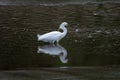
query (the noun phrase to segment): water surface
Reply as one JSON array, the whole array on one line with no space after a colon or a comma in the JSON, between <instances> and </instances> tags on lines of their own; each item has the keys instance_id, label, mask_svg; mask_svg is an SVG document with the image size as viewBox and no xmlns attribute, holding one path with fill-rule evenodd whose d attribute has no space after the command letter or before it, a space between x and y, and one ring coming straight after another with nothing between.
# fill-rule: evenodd
<instances>
[{"instance_id":1,"label":"water surface","mask_svg":"<svg viewBox=\"0 0 120 80\"><path fill-rule=\"evenodd\" d=\"M8 76L8 78L13 78L12 76L16 75L23 77L24 76L26 80L26 73L28 79L31 75L32 74L28 74L29 70L27 71L23 69L32 69L31 73L41 74L42 75L40 71L43 71L46 75L48 75L52 73L55 75L54 71L59 73L57 74L60 75L61 73L66 76L70 75L68 76L74 75L78 77L69 77L69 79L79 80L80 79L94 79L96 78L105 80L110 78L111 80L114 79L119 79L119 75L120 69L119 70L120 60L120 4L115 2L89 2L85 4L73 4L61 5L61 3L57 6L58 2L54 4L47 5L34 5L1 5L0 8L0 38L0 69L3 70L17 70L12 72L10 71L4 72L4 71L0 73L1 74L5 73L4 74L3 78L4 80L4 76ZM61 22L62 22L65 21L69 23L68 29L68 33L66 37L60 41L59 45L50 45L42 42L38 42L37 39L37 34L43 34L50 31L57 30ZM34 75L33 77L37 77L37 79L43 79L39 77ZM37 73L34 69L38 69L39 70ZM63 80L68 79L64 77ZM54 78L57 79L63 79L61 78ZM47 72L51 72L49 73L47 74ZM82 71L80 72L77 71ZM15 80L17 79L16 77Z\"/></svg>"}]
</instances>

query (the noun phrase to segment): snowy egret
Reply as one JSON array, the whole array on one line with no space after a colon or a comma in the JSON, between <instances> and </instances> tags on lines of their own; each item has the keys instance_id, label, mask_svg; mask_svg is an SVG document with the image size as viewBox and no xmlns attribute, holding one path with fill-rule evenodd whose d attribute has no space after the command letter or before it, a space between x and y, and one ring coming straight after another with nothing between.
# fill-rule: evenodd
<instances>
[{"instance_id":1,"label":"snowy egret","mask_svg":"<svg viewBox=\"0 0 120 80\"><path fill-rule=\"evenodd\" d=\"M42 41L47 42L54 44L55 42L59 43L60 40L66 36L67 32L67 28L64 26L68 26L68 23L66 22L62 22L60 25L59 29L62 29L63 32L58 31L54 31L47 33L46 33L42 35L37 34L38 40L38 41Z\"/></svg>"},{"instance_id":2,"label":"snowy egret","mask_svg":"<svg viewBox=\"0 0 120 80\"><path fill-rule=\"evenodd\" d=\"M63 63L67 63L68 62L67 55L67 50L63 47L58 44L56 45L52 44L48 44L50 45L40 46L38 46L38 50L37 53L42 53L47 54L53 56L58 56L61 62Z\"/></svg>"}]
</instances>

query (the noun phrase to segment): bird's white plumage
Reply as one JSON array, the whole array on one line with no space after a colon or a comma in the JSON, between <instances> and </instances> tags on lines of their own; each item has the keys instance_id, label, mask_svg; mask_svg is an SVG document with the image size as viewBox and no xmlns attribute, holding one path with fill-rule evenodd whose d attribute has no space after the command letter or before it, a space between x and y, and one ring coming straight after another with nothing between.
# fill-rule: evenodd
<instances>
[{"instance_id":1,"label":"bird's white plumage","mask_svg":"<svg viewBox=\"0 0 120 80\"><path fill-rule=\"evenodd\" d=\"M42 41L46 42L53 43L56 41L56 42L60 42L58 41L60 40L64 37L65 37L67 33L67 29L64 27L68 25L68 23L64 22L62 23L61 23L59 28L63 30L63 32L58 31L54 31L47 33L46 33L42 35L37 34L38 40L38 41Z\"/></svg>"},{"instance_id":2,"label":"bird's white plumage","mask_svg":"<svg viewBox=\"0 0 120 80\"><path fill-rule=\"evenodd\" d=\"M39 35L38 33L39 38L38 36L38 40L40 40L46 42L50 42L51 43L57 40L59 36L60 37L61 36L61 32L56 31L52 31L52 32L44 34L45 35Z\"/></svg>"}]
</instances>

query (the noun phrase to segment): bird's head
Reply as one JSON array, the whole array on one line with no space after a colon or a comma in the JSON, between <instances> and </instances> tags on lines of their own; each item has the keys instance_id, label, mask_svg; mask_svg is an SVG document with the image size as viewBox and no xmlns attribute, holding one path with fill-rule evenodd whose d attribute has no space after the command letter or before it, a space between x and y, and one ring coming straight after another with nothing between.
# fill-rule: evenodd
<instances>
[{"instance_id":1,"label":"bird's head","mask_svg":"<svg viewBox=\"0 0 120 80\"><path fill-rule=\"evenodd\" d=\"M59 31L62 32L63 32L63 29L68 26L68 23L67 22L63 22L60 24Z\"/></svg>"},{"instance_id":2,"label":"bird's head","mask_svg":"<svg viewBox=\"0 0 120 80\"><path fill-rule=\"evenodd\" d=\"M59 28L63 29L61 28L68 26L68 23L67 22L63 22L61 23Z\"/></svg>"},{"instance_id":3,"label":"bird's head","mask_svg":"<svg viewBox=\"0 0 120 80\"><path fill-rule=\"evenodd\" d=\"M61 25L64 26L68 26L68 23L66 22L62 22Z\"/></svg>"}]
</instances>

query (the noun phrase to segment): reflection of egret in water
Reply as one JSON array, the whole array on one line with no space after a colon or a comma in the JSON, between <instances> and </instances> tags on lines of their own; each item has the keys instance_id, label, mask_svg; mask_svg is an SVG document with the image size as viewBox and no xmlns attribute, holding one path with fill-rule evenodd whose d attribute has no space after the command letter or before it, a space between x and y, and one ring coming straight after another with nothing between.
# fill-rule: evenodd
<instances>
[{"instance_id":1,"label":"reflection of egret in water","mask_svg":"<svg viewBox=\"0 0 120 80\"><path fill-rule=\"evenodd\" d=\"M59 45L59 44L56 45L52 44L48 44L50 45L41 46L43 47L38 46L38 51L36 52L41 53L48 54L54 56L59 56L60 59L62 63L67 63L68 61L69 60L65 57L67 57L67 53L66 49Z\"/></svg>"}]
</instances>

